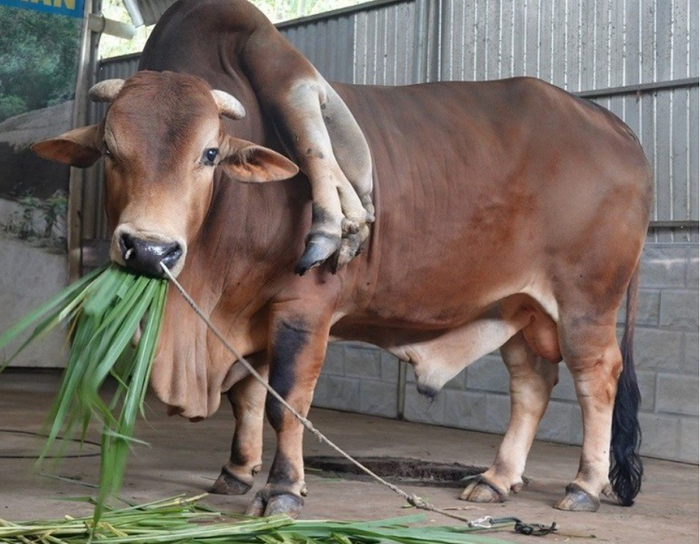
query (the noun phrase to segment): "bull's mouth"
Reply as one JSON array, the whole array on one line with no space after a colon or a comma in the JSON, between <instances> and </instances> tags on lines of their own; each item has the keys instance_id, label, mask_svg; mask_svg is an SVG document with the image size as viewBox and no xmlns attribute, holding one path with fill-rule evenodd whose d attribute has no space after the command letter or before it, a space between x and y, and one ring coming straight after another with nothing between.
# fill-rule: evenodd
<instances>
[{"instance_id":1,"label":"bull's mouth","mask_svg":"<svg viewBox=\"0 0 700 544\"><path fill-rule=\"evenodd\" d=\"M139 274L155 277L164 277L163 264L175 278L184 266L186 246L181 240L151 232L141 232L127 225L122 225L115 230L111 246L111 260Z\"/></svg>"}]
</instances>

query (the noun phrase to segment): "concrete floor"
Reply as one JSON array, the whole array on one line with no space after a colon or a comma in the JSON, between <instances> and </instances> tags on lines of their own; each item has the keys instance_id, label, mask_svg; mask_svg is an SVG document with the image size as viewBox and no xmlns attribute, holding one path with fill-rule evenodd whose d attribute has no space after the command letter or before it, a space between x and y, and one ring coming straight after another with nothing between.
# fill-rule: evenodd
<instances>
[{"instance_id":1,"label":"concrete floor","mask_svg":"<svg viewBox=\"0 0 700 544\"><path fill-rule=\"evenodd\" d=\"M598 542L657 544L664 542L677 544L698 543L698 466L646 459L646 481L635 506L627 509L605 501L598 513L565 513L551 508L575 473L580 448L537 442L533 448L526 473L531 483L504 505L471 505L457 500L457 489L418 487L406 487L440 507L467 507L461 513L472 518L490 515L497 517L513 515L530 522L550 523L556 520L561 533L538 539L501 531L497 536L511 542L590 542L592 534ZM0 375L0 519L15 520L89 514L84 505L60 499L91 494L89 487L42 475L33 470L34 459L7 457L38 450L43 440L10 431L39 431L59 379L55 374L12 372ZM140 423L136 436L151 446L136 446L130 460L122 495L130 500L147 501L185 493L191 495L202 493L214 480L227 456L233 421L226 408L210 419L193 425L182 418L166 418L162 404L151 398L148 423ZM322 410L312 410L310 417L318 428L351 454L365 456L396 456L486 466L491 463L500 440L499 436ZM303 516L307 518L372 519L405 515L413 512L402 507L402 500L381 486L371 483L324 478L311 472L307 476L309 491ZM94 456L65 459L58 468L47 462L40 471L87 483L96 482L99 464L96 447L88 445L82 452ZM243 512L253 493L240 497L208 496L204 503L224 511ZM328 449L312 440L307 440L305 455L331 455ZM268 468L273 452L274 436L266 433L265 463ZM427 522L439 524L455 523L430 514ZM265 473L258 476L256 488L265 482Z\"/></svg>"}]
</instances>

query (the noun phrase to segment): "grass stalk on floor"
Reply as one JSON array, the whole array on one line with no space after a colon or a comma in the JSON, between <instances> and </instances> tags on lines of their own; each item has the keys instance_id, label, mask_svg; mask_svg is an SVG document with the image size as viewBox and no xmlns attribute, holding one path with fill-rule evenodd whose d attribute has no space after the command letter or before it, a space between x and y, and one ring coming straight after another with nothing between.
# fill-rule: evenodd
<instances>
[{"instance_id":1,"label":"grass stalk on floor","mask_svg":"<svg viewBox=\"0 0 700 544\"><path fill-rule=\"evenodd\" d=\"M67 518L56 520L13 523L0 521L0 542L11 544L34 542L49 542L65 544L83 544L89 541L112 544L343 544L506 544L502 540L475 534L475 530L462 526L455 527L439 526L415 526L426 521L424 514L369 522L352 522L321 520L294 521L285 514L262 519L230 519L218 512L197 505L201 496L189 499L176 497L120 509L105 509L100 521L95 524L91 518Z\"/></svg>"}]
</instances>

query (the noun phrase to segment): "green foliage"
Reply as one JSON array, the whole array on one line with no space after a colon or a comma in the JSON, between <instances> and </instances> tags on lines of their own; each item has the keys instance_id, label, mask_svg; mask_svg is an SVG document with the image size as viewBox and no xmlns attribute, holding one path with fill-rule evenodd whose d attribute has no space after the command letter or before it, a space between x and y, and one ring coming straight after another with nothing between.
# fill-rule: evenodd
<instances>
[{"instance_id":1,"label":"green foliage","mask_svg":"<svg viewBox=\"0 0 700 544\"><path fill-rule=\"evenodd\" d=\"M27 104L22 98L13 95L5 96L0 95L0 123L1 121L28 111Z\"/></svg>"},{"instance_id":2,"label":"green foliage","mask_svg":"<svg viewBox=\"0 0 700 544\"><path fill-rule=\"evenodd\" d=\"M32 111L70 98L74 95L81 27L80 20L33 11L0 6L0 122L23 111Z\"/></svg>"},{"instance_id":3,"label":"green foliage","mask_svg":"<svg viewBox=\"0 0 700 544\"><path fill-rule=\"evenodd\" d=\"M65 251L66 239L64 233L67 210L67 198L65 192L58 191L49 198L43 200L28 194L17 201L22 210L14 212L9 221L3 226L5 231L21 239L36 242L39 246L58 251Z\"/></svg>"},{"instance_id":4,"label":"green foliage","mask_svg":"<svg viewBox=\"0 0 700 544\"><path fill-rule=\"evenodd\" d=\"M144 26L137 28L136 34L132 40L127 40L117 37L104 34L100 36L99 51L99 58L109 58L141 52L154 25L146 27ZM104 16L110 19L126 23L132 23L127 11L123 4L122 0L102 0L102 12Z\"/></svg>"},{"instance_id":5,"label":"green foliage","mask_svg":"<svg viewBox=\"0 0 700 544\"><path fill-rule=\"evenodd\" d=\"M63 220L64 222L67 212L67 198L62 191L58 191L49 198L44 201L42 207L44 224L43 235L44 238L53 238L56 234L56 230Z\"/></svg>"}]
</instances>

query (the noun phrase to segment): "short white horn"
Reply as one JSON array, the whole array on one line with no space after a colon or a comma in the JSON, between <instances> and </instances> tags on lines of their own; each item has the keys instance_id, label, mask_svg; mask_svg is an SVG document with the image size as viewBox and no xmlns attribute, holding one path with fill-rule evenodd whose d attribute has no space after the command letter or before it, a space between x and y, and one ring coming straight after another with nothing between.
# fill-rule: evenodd
<instances>
[{"instance_id":1,"label":"short white horn","mask_svg":"<svg viewBox=\"0 0 700 544\"><path fill-rule=\"evenodd\" d=\"M239 101L231 95L225 92L218 90L212 90L212 95L222 115L236 120L244 118L246 114L245 109Z\"/></svg>"},{"instance_id":2,"label":"short white horn","mask_svg":"<svg viewBox=\"0 0 700 544\"><path fill-rule=\"evenodd\" d=\"M94 85L88 92L88 97L95 102L113 102L125 83L123 79L108 79L100 82Z\"/></svg>"}]
</instances>

